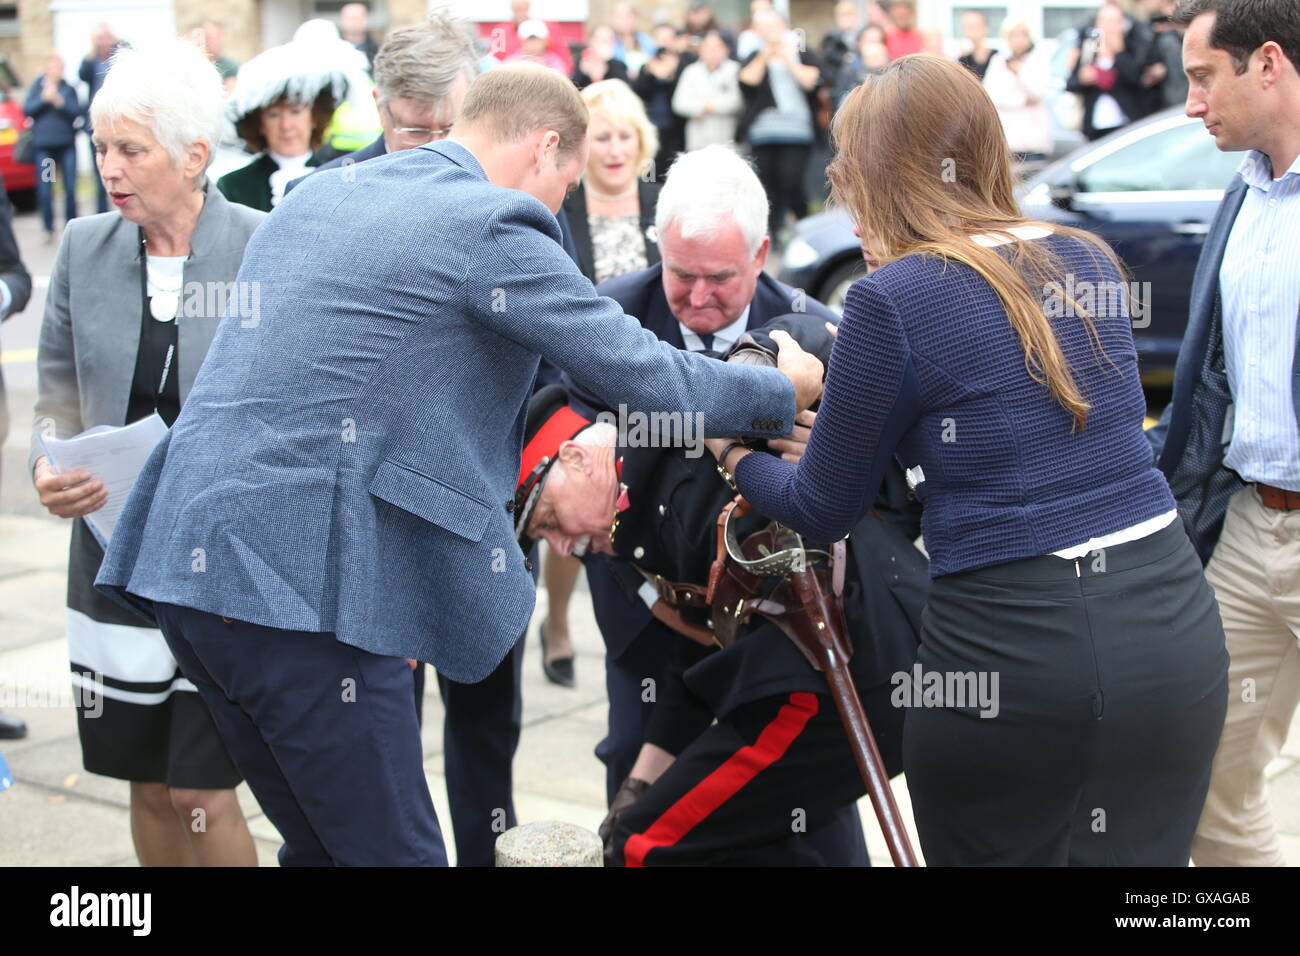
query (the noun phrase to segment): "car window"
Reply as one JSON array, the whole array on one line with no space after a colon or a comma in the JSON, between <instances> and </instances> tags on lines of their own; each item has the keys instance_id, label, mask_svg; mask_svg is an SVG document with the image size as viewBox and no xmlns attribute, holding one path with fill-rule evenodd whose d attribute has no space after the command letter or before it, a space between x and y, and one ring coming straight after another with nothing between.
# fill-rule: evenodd
<instances>
[{"instance_id":1,"label":"car window","mask_svg":"<svg viewBox=\"0 0 1300 956\"><path fill-rule=\"evenodd\" d=\"M1079 192L1117 192L1224 189L1243 157L1240 152L1227 153L1217 150L1213 139L1200 123L1187 123L1168 128L1136 140L1095 162L1079 175Z\"/></svg>"}]
</instances>

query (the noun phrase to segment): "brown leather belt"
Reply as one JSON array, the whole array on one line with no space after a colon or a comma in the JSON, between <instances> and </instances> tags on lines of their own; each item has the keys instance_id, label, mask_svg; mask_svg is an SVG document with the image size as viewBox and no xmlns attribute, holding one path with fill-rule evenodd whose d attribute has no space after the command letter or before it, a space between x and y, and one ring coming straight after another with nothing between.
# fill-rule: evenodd
<instances>
[{"instance_id":1,"label":"brown leather belt","mask_svg":"<svg viewBox=\"0 0 1300 956\"><path fill-rule=\"evenodd\" d=\"M706 589L693 584L672 582L659 575L652 575L642 570L643 575L654 586L661 599L671 606L678 608L694 608L707 610L709 606L706 599Z\"/></svg>"},{"instance_id":2,"label":"brown leather belt","mask_svg":"<svg viewBox=\"0 0 1300 956\"><path fill-rule=\"evenodd\" d=\"M1256 482L1255 486L1264 505L1274 509L1290 511L1300 510L1300 492L1290 491Z\"/></svg>"}]
</instances>

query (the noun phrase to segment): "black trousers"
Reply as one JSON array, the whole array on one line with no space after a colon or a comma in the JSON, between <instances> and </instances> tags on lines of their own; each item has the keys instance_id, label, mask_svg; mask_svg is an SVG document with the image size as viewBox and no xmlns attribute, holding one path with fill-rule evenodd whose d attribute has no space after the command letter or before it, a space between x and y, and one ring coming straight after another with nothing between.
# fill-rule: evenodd
<instances>
[{"instance_id":1,"label":"black trousers","mask_svg":"<svg viewBox=\"0 0 1300 956\"><path fill-rule=\"evenodd\" d=\"M605 655L605 670L608 706L607 734L596 747L595 754L606 766L607 803L612 802L614 796L635 765L657 702L657 688L664 685L670 666L671 650L678 636L657 621L651 621L618 658ZM647 693L647 679L656 690L654 695Z\"/></svg>"},{"instance_id":2,"label":"black trousers","mask_svg":"<svg viewBox=\"0 0 1300 956\"><path fill-rule=\"evenodd\" d=\"M904 731L904 767L924 855L929 865L1081 865L1186 866L1226 708L1228 658L1217 605L1180 520L1171 525L1148 537L1091 553L1077 561L1041 557L935 578L923 620L918 681L910 682ZM981 679L990 694L973 701L970 692ZM928 701L916 685L936 690Z\"/></svg>"},{"instance_id":3,"label":"black trousers","mask_svg":"<svg viewBox=\"0 0 1300 956\"><path fill-rule=\"evenodd\" d=\"M833 702L827 695L799 692L763 699L737 708L695 740L622 818L615 836L618 860L628 866L671 865L785 866L796 865L869 865L854 800L866 793Z\"/></svg>"},{"instance_id":4,"label":"black trousers","mask_svg":"<svg viewBox=\"0 0 1300 956\"><path fill-rule=\"evenodd\" d=\"M759 178L769 198L769 231L775 241L784 224L787 212L792 212L797 220L807 215L808 204L805 177L811 154L811 144L784 144L754 145L752 149Z\"/></svg>"},{"instance_id":5,"label":"black trousers","mask_svg":"<svg viewBox=\"0 0 1300 956\"><path fill-rule=\"evenodd\" d=\"M488 677L474 685L453 681L438 673L439 687L444 706L444 770L458 866L493 866L495 838L517 823L512 794L512 762L519 743L522 723L521 686L525 636L521 636L514 648ZM417 717L421 719L426 665L418 664L414 672Z\"/></svg>"}]
</instances>

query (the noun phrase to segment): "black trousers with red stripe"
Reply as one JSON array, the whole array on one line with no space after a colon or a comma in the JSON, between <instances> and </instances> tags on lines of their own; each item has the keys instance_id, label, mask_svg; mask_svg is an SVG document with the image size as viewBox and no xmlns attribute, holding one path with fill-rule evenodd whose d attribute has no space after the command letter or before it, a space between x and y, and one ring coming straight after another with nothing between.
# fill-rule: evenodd
<instances>
[{"instance_id":1,"label":"black trousers with red stripe","mask_svg":"<svg viewBox=\"0 0 1300 956\"><path fill-rule=\"evenodd\" d=\"M619 859L626 865L823 865L814 842L798 836L830 823L840 810L866 793L833 701L825 694L798 692L763 699L738 707L689 745L671 766L623 816L614 838Z\"/></svg>"}]
</instances>

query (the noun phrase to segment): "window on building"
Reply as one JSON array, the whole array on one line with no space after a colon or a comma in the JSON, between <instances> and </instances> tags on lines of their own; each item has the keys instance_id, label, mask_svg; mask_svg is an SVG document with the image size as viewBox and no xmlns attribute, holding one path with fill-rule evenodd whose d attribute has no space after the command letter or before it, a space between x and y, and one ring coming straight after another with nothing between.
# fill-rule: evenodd
<instances>
[{"instance_id":1,"label":"window on building","mask_svg":"<svg viewBox=\"0 0 1300 956\"><path fill-rule=\"evenodd\" d=\"M354 0L310 0L306 5L309 9L305 13L305 19L318 18L330 20L337 23L341 7ZM365 3L369 12L368 22L370 32L381 34L387 29L389 22L386 0L370 0Z\"/></svg>"},{"instance_id":2,"label":"window on building","mask_svg":"<svg viewBox=\"0 0 1300 956\"><path fill-rule=\"evenodd\" d=\"M17 3L0 3L0 37L16 37L20 35L20 24Z\"/></svg>"},{"instance_id":3,"label":"window on building","mask_svg":"<svg viewBox=\"0 0 1300 956\"><path fill-rule=\"evenodd\" d=\"M1057 38L1062 32L1080 27L1094 19L1099 8L1097 4L1088 5L1056 5L1042 7L1043 25L1043 38Z\"/></svg>"},{"instance_id":4,"label":"window on building","mask_svg":"<svg viewBox=\"0 0 1300 956\"><path fill-rule=\"evenodd\" d=\"M1007 6L962 5L952 7L952 23L950 35L960 40L963 36L962 26L961 22L963 14L971 11L983 13L987 21L989 29L988 38L992 45L996 46L1000 45L1000 31L1008 13Z\"/></svg>"}]
</instances>

